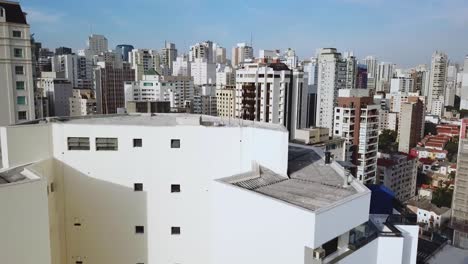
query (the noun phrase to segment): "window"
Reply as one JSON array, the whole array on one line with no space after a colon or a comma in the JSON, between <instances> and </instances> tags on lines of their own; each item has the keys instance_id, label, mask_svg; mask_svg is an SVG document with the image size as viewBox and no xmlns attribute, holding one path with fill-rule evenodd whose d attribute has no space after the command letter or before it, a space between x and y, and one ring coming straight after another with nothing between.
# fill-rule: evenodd
<instances>
[{"instance_id":1,"label":"window","mask_svg":"<svg viewBox=\"0 0 468 264\"><path fill-rule=\"evenodd\" d=\"M153 83L150 83L146 82L145 81L144 86L153 86Z\"/></svg>"},{"instance_id":2,"label":"window","mask_svg":"<svg viewBox=\"0 0 468 264\"><path fill-rule=\"evenodd\" d=\"M23 49L18 48L14 48L14 57L17 58L22 58L23 56Z\"/></svg>"},{"instance_id":3,"label":"window","mask_svg":"<svg viewBox=\"0 0 468 264\"><path fill-rule=\"evenodd\" d=\"M134 139L133 140L133 145L134 149L136 147L142 147L142 139L136 138Z\"/></svg>"},{"instance_id":4,"label":"window","mask_svg":"<svg viewBox=\"0 0 468 264\"><path fill-rule=\"evenodd\" d=\"M172 184L171 187L171 193L179 193L181 190L180 185L178 184Z\"/></svg>"},{"instance_id":5,"label":"window","mask_svg":"<svg viewBox=\"0 0 468 264\"><path fill-rule=\"evenodd\" d=\"M134 191L143 191L143 183L134 183Z\"/></svg>"},{"instance_id":6,"label":"window","mask_svg":"<svg viewBox=\"0 0 468 264\"><path fill-rule=\"evenodd\" d=\"M180 139L171 139L171 148L180 148Z\"/></svg>"},{"instance_id":7,"label":"window","mask_svg":"<svg viewBox=\"0 0 468 264\"><path fill-rule=\"evenodd\" d=\"M90 145L89 138L81 137L68 137L67 140L68 146L68 150L90 150Z\"/></svg>"},{"instance_id":8,"label":"window","mask_svg":"<svg viewBox=\"0 0 468 264\"><path fill-rule=\"evenodd\" d=\"M23 75L24 73L24 67L22 66L15 66L15 74L19 75Z\"/></svg>"},{"instance_id":9,"label":"window","mask_svg":"<svg viewBox=\"0 0 468 264\"><path fill-rule=\"evenodd\" d=\"M22 34L22 32L17 30L13 30L12 35L13 33L13 37L17 38L21 38Z\"/></svg>"},{"instance_id":10,"label":"window","mask_svg":"<svg viewBox=\"0 0 468 264\"><path fill-rule=\"evenodd\" d=\"M19 90L25 90L25 82L23 81L16 81L16 89Z\"/></svg>"},{"instance_id":11,"label":"window","mask_svg":"<svg viewBox=\"0 0 468 264\"><path fill-rule=\"evenodd\" d=\"M180 235L181 231L180 227L171 227L171 234L174 235Z\"/></svg>"},{"instance_id":12,"label":"window","mask_svg":"<svg viewBox=\"0 0 468 264\"><path fill-rule=\"evenodd\" d=\"M322 247L325 251L325 256L328 256L333 253L337 251L338 247L338 237L335 238L329 241L322 245Z\"/></svg>"},{"instance_id":13,"label":"window","mask_svg":"<svg viewBox=\"0 0 468 264\"><path fill-rule=\"evenodd\" d=\"M25 111L19 111L18 114L18 120L26 120L27 118L27 112Z\"/></svg>"},{"instance_id":14,"label":"window","mask_svg":"<svg viewBox=\"0 0 468 264\"><path fill-rule=\"evenodd\" d=\"M138 234L143 234L144 232L144 226L135 226L135 233Z\"/></svg>"},{"instance_id":15,"label":"window","mask_svg":"<svg viewBox=\"0 0 468 264\"><path fill-rule=\"evenodd\" d=\"M99 151L114 151L118 150L118 142L117 138L96 138L96 150Z\"/></svg>"},{"instance_id":16,"label":"window","mask_svg":"<svg viewBox=\"0 0 468 264\"><path fill-rule=\"evenodd\" d=\"M74 263L79 264L83 264L83 261L77 261Z\"/></svg>"},{"instance_id":17,"label":"window","mask_svg":"<svg viewBox=\"0 0 468 264\"><path fill-rule=\"evenodd\" d=\"M17 104L20 105L26 105L26 97L24 96L18 96L17 99Z\"/></svg>"}]
</instances>

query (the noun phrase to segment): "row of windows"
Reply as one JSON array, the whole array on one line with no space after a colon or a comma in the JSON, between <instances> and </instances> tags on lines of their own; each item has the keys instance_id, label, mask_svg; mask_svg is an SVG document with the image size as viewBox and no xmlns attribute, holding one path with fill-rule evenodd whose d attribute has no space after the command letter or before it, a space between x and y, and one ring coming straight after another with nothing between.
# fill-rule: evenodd
<instances>
[{"instance_id":1,"label":"row of windows","mask_svg":"<svg viewBox=\"0 0 468 264\"><path fill-rule=\"evenodd\" d=\"M87 137L68 137L67 142L68 150L90 150L90 139ZM118 138L96 138L96 151L118 151ZM136 148L143 147L143 143L141 138L133 138L133 147ZM171 148L180 148L180 139L171 139L170 144Z\"/></svg>"},{"instance_id":2,"label":"row of windows","mask_svg":"<svg viewBox=\"0 0 468 264\"><path fill-rule=\"evenodd\" d=\"M176 226L172 226L174 227L171 227L171 234L174 235L180 235L181 233L181 228ZM138 234L144 234L144 226L135 226L135 233Z\"/></svg>"}]
</instances>

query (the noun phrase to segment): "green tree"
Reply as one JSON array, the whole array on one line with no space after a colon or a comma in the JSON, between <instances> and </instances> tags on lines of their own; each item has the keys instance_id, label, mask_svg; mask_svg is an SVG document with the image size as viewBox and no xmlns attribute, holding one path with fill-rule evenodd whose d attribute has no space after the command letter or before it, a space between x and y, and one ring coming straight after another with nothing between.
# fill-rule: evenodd
<instances>
[{"instance_id":1,"label":"green tree","mask_svg":"<svg viewBox=\"0 0 468 264\"><path fill-rule=\"evenodd\" d=\"M448 153L447 154L447 159L451 162L455 162L457 161L458 147L457 139L452 140L454 141L449 141L446 146L445 149Z\"/></svg>"},{"instance_id":2,"label":"green tree","mask_svg":"<svg viewBox=\"0 0 468 264\"><path fill-rule=\"evenodd\" d=\"M446 187L441 187L443 188L437 188L433 193L432 203L439 207L446 207L451 208L452 197L453 195L453 190L450 189Z\"/></svg>"},{"instance_id":3,"label":"green tree","mask_svg":"<svg viewBox=\"0 0 468 264\"><path fill-rule=\"evenodd\" d=\"M426 122L424 128L424 136L431 134L432 135L436 135L437 133L436 124L430 122Z\"/></svg>"},{"instance_id":4,"label":"green tree","mask_svg":"<svg viewBox=\"0 0 468 264\"><path fill-rule=\"evenodd\" d=\"M382 131L383 132L379 135L379 139L378 148L380 152L390 152L397 151L398 149L398 143L396 142L397 136L397 132L392 130L386 129Z\"/></svg>"}]
</instances>

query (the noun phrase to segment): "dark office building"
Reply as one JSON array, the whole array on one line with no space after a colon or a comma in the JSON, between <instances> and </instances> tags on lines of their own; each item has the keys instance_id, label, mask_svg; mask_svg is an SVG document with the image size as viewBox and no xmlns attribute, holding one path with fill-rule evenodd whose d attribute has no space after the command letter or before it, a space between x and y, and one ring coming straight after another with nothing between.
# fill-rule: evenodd
<instances>
[{"instance_id":1,"label":"dark office building","mask_svg":"<svg viewBox=\"0 0 468 264\"><path fill-rule=\"evenodd\" d=\"M72 54L72 49L67 47L60 47L55 49L55 55L63 55Z\"/></svg>"},{"instance_id":2,"label":"dark office building","mask_svg":"<svg viewBox=\"0 0 468 264\"><path fill-rule=\"evenodd\" d=\"M119 44L121 45L117 45L115 49L117 53L121 55L123 60L126 61L128 61L128 53L130 52L135 48L131 45L125 44Z\"/></svg>"}]
</instances>

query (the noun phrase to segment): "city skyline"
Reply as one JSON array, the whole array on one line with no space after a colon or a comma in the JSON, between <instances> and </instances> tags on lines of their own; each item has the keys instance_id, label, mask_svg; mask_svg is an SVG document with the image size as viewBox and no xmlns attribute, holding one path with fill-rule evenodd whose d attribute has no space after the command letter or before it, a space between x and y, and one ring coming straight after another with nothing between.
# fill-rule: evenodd
<instances>
[{"instance_id":1,"label":"city skyline","mask_svg":"<svg viewBox=\"0 0 468 264\"><path fill-rule=\"evenodd\" d=\"M355 55L360 58L370 55L404 68L430 63L431 55L436 49L447 53L452 62L461 63L466 53L464 49L468 43L468 37L464 32L468 23L468 3L459 0L441 1L413 1L409 3L401 1L367 0L336 0L325 3L292 2L286 13L283 5L276 5L262 1L252 2L182 1L173 2L149 1L126 2L110 5L105 1L97 3L86 0L77 2L50 0L47 4L30 1L21 1L36 39L48 47L68 46L74 49L85 48L85 38L92 33L105 35L109 39L110 47L120 44L131 44L139 48L162 48L165 40L175 43L181 52L187 52L190 44L209 39L229 49L239 42L250 42L252 36L256 56L260 49L295 49L300 58L307 58L315 55L317 48L334 47L341 51L354 51ZM336 17L329 17L331 13L336 13ZM451 39L458 41L446 41Z\"/></svg>"}]
</instances>

